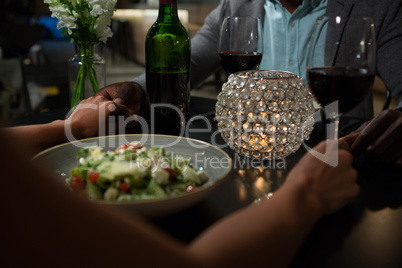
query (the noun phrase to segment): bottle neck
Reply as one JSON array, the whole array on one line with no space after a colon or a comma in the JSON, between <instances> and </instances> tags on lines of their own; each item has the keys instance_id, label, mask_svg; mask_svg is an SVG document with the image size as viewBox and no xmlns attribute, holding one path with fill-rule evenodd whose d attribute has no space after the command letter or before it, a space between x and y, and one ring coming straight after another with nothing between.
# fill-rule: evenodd
<instances>
[{"instance_id":1,"label":"bottle neck","mask_svg":"<svg viewBox=\"0 0 402 268\"><path fill-rule=\"evenodd\" d=\"M177 0L159 0L159 13L158 17L160 18L164 18L166 20L178 18L177 4Z\"/></svg>"}]
</instances>

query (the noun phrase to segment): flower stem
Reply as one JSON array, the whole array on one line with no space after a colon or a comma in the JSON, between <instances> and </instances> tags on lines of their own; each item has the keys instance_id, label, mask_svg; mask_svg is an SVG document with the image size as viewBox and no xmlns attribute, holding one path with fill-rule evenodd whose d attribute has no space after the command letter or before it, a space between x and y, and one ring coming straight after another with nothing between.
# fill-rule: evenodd
<instances>
[{"instance_id":1,"label":"flower stem","mask_svg":"<svg viewBox=\"0 0 402 268\"><path fill-rule=\"evenodd\" d=\"M71 104L71 108L73 108L79 104L79 102L85 98L85 93L86 79L88 78L89 82L90 83L86 85L92 87L94 94L99 90L94 64L93 62L94 58L94 47L93 43L78 43L79 50L81 57L81 62L78 74L77 75L77 79L74 87L74 91L72 100Z\"/></svg>"}]
</instances>

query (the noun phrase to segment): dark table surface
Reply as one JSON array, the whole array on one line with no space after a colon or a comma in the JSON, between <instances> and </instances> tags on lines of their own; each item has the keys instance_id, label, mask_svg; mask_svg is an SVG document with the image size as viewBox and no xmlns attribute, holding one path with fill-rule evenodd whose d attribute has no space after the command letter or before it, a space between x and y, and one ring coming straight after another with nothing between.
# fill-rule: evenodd
<instances>
[{"instance_id":1,"label":"dark table surface","mask_svg":"<svg viewBox=\"0 0 402 268\"><path fill-rule=\"evenodd\" d=\"M402 169L391 165L387 165L369 161L360 156L355 160L355 165L359 173L358 181L361 188L360 194L354 202L335 214L324 217L317 224L307 239L293 263L293 267L402 267ZM269 192L273 192L280 187L289 171L298 161L305 152L303 145L297 152L280 161L265 161L256 166L239 157L228 147L223 148L234 160L234 168L224 182L206 199L193 207L175 214L150 220L155 224L183 242L189 242L209 226L223 217L241 208L249 205ZM196 131L190 132L190 137L215 144L225 145L218 132L213 114L216 100L195 97L191 99L190 129L204 129L204 131ZM63 119L68 112L65 108L47 113L32 115L14 120L9 124L18 125L45 123L58 119ZM325 135L321 123L316 123L310 139L306 143L311 147L318 143ZM345 134L358 127L364 121L345 117L341 122L341 128ZM207 116L207 120L201 120L200 115Z\"/></svg>"}]
</instances>

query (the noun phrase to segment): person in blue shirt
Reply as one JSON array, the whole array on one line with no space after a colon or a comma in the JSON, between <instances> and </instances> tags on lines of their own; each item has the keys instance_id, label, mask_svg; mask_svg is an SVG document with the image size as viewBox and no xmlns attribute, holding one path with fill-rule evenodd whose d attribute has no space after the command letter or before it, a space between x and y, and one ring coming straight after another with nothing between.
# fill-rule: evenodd
<instances>
[{"instance_id":1,"label":"person in blue shirt","mask_svg":"<svg viewBox=\"0 0 402 268\"><path fill-rule=\"evenodd\" d=\"M270 16L265 16L262 20L264 37L263 35L264 44L263 48L264 54L260 66L260 70L285 70L300 75L306 82L306 68L307 50L313 27L318 17L325 15L327 3L327 0L307 0L295 9L289 6L289 9L285 8L279 1L265 1L264 8L265 14L270 14Z\"/></svg>"},{"instance_id":2,"label":"person in blue shirt","mask_svg":"<svg viewBox=\"0 0 402 268\"><path fill-rule=\"evenodd\" d=\"M355 132L345 137L356 154L364 151L367 156L386 162L391 162L402 166L402 106L402 53L400 49L402 45L402 0L389 0L383 1L365 0L252 0L222 0L219 6L210 13L201 29L192 40L192 72L191 77L192 89L221 68L220 61L217 50L218 46L220 26L225 16L254 16L260 18L263 23L264 39L264 46L263 57L260 69L267 69L286 70L304 76L306 61L306 49L315 19L322 14L346 16L372 16L375 25L377 49L377 74L382 78L397 104L397 110L387 109L365 124ZM373 117L372 93L359 106L347 114L369 119ZM133 80L131 87L135 90L141 90L145 92L145 73ZM113 99L118 90L116 86L104 88L100 93ZM124 93L120 91L119 95L122 102L129 105L128 100L124 97Z\"/></svg>"}]
</instances>

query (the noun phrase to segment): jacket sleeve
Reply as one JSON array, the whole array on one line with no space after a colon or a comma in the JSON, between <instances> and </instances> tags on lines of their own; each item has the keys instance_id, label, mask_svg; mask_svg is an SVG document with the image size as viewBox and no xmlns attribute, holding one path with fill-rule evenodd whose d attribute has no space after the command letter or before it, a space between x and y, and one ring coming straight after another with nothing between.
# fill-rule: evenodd
<instances>
[{"instance_id":1,"label":"jacket sleeve","mask_svg":"<svg viewBox=\"0 0 402 268\"><path fill-rule=\"evenodd\" d=\"M402 107L402 29L402 0L391 0L386 3L382 1L375 1L379 5L377 10L383 10L378 16L374 15L375 19L377 33L377 70L379 75L384 81L393 98L394 98L398 107ZM377 9L373 9L373 14ZM385 11L383 7L387 7Z\"/></svg>"},{"instance_id":2,"label":"jacket sleeve","mask_svg":"<svg viewBox=\"0 0 402 268\"><path fill-rule=\"evenodd\" d=\"M218 51L220 26L222 22L222 11L225 10L226 1L221 1L220 5L207 16L203 25L191 41L191 47L192 51L191 56L191 88L194 88L211 75L221 68Z\"/></svg>"}]
</instances>

